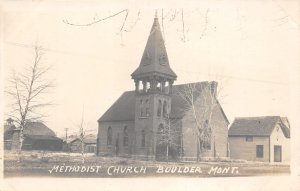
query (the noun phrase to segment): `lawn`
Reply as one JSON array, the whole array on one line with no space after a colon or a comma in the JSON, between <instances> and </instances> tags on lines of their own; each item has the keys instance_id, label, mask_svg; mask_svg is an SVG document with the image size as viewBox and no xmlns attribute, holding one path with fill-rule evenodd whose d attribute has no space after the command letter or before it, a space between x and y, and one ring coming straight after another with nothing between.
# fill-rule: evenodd
<instances>
[{"instance_id":1,"label":"lawn","mask_svg":"<svg viewBox=\"0 0 300 191\"><path fill-rule=\"evenodd\" d=\"M273 165L266 163L239 161L209 162L169 162L143 161L117 157L98 157L93 154L85 154L83 164L81 154L77 153L49 152L25 151L22 152L21 159L18 161L16 153L9 151L4 154L4 178L15 177L41 176L48 177L132 177L168 177L172 176L183 177L223 177L246 176L279 175L286 175L290 173L290 169L289 165Z\"/></svg>"}]
</instances>

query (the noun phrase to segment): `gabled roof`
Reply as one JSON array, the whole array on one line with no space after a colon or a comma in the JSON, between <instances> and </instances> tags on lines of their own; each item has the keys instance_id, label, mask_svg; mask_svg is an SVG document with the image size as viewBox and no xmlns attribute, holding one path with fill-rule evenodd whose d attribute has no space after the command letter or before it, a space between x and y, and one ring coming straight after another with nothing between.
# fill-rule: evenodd
<instances>
[{"instance_id":1,"label":"gabled roof","mask_svg":"<svg viewBox=\"0 0 300 191\"><path fill-rule=\"evenodd\" d=\"M44 124L41 122L27 122L24 128L24 134L27 135L43 135L52 136L56 136L54 132L55 131L53 131Z\"/></svg>"},{"instance_id":2,"label":"gabled roof","mask_svg":"<svg viewBox=\"0 0 300 191\"><path fill-rule=\"evenodd\" d=\"M63 140L55 136L49 135L26 135L24 136L34 140L56 140L61 141Z\"/></svg>"},{"instance_id":3,"label":"gabled roof","mask_svg":"<svg viewBox=\"0 0 300 191\"><path fill-rule=\"evenodd\" d=\"M24 135L41 135L56 136L54 132L44 124L41 122L27 122L25 126L23 131ZM6 130L4 134L12 134L13 131L18 129L13 125L8 129Z\"/></svg>"},{"instance_id":4,"label":"gabled roof","mask_svg":"<svg viewBox=\"0 0 300 191\"><path fill-rule=\"evenodd\" d=\"M135 92L133 91L125 91L119 98L99 119L98 121L100 122L111 121L134 121L135 119ZM177 85L173 86L173 91L171 99L171 107L170 118L183 118L186 112L186 110L188 106L186 102L178 92L183 92L184 90L188 85L192 85L196 87L198 91L194 91L194 99L197 100L197 99L201 93L201 91L202 87L206 87L210 85L211 83L206 81L202 82L186 84ZM218 101L217 102L226 121L229 123L227 118L221 106Z\"/></svg>"},{"instance_id":5,"label":"gabled roof","mask_svg":"<svg viewBox=\"0 0 300 191\"><path fill-rule=\"evenodd\" d=\"M132 74L132 78L139 78L150 75L156 75L170 78L174 80L178 77L176 75L170 67L164 41L159 24L158 20L159 19L155 18L151 29L145 49L139 66Z\"/></svg>"},{"instance_id":6,"label":"gabled roof","mask_svg":"<svg viewBox=\"0 0 300 191\"><path fill-rule=\"evenodd\" d=\"M279 123L285 136L285 137L290 138L290 129L282 121L280 116L263 116L261 117L244 117L236 118L230 127L228 134L230 136L270 136L272 132L276 125L277 124Z\"/></svg>"}]
</instances>

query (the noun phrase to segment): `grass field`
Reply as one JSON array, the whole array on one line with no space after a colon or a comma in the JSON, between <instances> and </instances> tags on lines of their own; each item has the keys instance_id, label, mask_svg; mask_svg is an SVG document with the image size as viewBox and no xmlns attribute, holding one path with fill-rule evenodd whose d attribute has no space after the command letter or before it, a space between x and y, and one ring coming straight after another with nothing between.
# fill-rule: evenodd
<instances>
[{"instance_id":1,"label":"grass field","mask_svg":"<svg viewBox=\"0 0 300 191\"><path fill-rule=\"evenodd\" d=\"M84 158L84 162L83 164L81 154L77 153L49 152L25 151L22 152L21 158L19 161L16 153L9 151L4 154L4 178L15 177L41 176L48 177L132 177L167 177L171 176L186 177L221 177L248 176L277 175L286 175L290 173L290 169L289 165L273 165L266 163L239 161L207 162L176 162L178 163L169 162L143 161L117 157L98 157L93 154L86 154Z\"/></svg>"}]
</instances>

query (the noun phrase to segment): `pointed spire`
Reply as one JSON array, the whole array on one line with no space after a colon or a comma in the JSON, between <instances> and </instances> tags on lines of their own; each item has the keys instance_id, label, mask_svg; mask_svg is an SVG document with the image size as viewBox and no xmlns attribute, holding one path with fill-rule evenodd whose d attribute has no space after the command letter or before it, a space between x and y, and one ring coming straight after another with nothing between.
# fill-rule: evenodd
<instances>
[{"instance_id":1,"label":"pointed spire","mask_svg":"<svg viewBox=\"0 0 300 191\"><path fill-rule=\"evenodd\" d=\"M156 10L153 23L148 39L142 58L139 66L132 74L132 78L136 79L148 76L152 76L154 75L159 76L170 79L174 80L178 77L176 75L170 67L166 49L165 46L164 40L162 34L157 16L157 12Z\"/></svg>"}]
</instances>

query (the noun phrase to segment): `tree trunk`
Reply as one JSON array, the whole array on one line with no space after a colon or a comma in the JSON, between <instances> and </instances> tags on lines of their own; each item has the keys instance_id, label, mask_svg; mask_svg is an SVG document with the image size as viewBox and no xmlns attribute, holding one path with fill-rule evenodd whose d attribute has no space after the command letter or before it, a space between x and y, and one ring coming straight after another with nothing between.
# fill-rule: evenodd
<instances>
[{"instance_id":1,"label":"tree trunk","mask_svg":"<svg viewBox=\"0 0 300 191\"><path fill-rule=\"evenodd\" d=\"M18 137L19 137L19 141L17 150L17 154L18 162L21 162L21 158L22 150L24 139L24 134L23 129L24 131L24 127L22 124L20 127L20 131Z\"/></svg>"},{"instance_id":2,"label":"tree trunk","mask_svg":"<svg viewBox=\"0 0 300 191\"><path fill-rule=\"evenodd\" d=\"M85 162L84 157L84 144L82 140L81 143L81 151L82 159L82 163L84 163Z\"/></svg>"},{"instance_id":3,"label":"tree trunk","mask_svg":"<svg viewBox=\"0 0 300 191\"><path fill-rule=\"evenodd\" d=\"M199 162L200 148L199 147L200 143L199 142L199 138L197 136L197 162Z\"/></svg>"},{"instance_id":4,"label":"tree trunk","mask_svg":"<svg viewBox=\"0 0 300 191\"><path fill-rule=\"evenodd\" d=\"M167 142L167 147L166 151L167 150L166 155L167 159L166 157L167 161L168 164L169 160L169 144Z\"/></svg>"}]
</instances>

